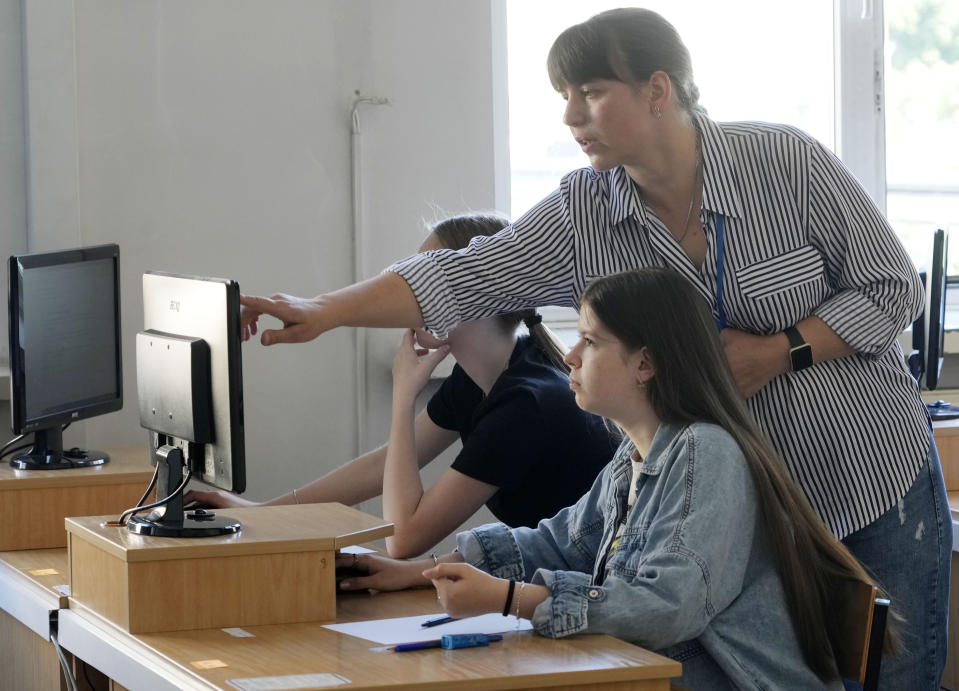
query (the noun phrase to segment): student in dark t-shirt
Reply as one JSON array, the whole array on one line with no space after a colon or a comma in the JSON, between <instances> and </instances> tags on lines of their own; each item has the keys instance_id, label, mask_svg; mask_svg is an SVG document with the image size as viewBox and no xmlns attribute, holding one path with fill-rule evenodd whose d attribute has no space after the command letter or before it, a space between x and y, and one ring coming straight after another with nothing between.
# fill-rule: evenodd
<instances>
[{"instance_id":1,"label":"student in dark t-shirt","mask_svg":"<svg viewBox=\"0 0 959 691\"><path fill-rule=\"evenodd\" d=\"M302 487L264 503L269 505L336 501L351 505L382 494L384 518L394 523L394 535L386 540L391 557L419 556L457 528L485 503L496 518L512 527L535 525L583 496L613 454L620 439L602 419L580 409L569 386L563 346L541 322L541 316L531 309L460 324L443 341L423 330L406 331L394 361L392 422L389 442ZM446 219L435 226L419 251L458 249L507 227L508 221L500 216L471 214ZM418 471L460 438L463 446L452 465L432 486L424 490ZM452 352L458 363L422 412L415 413L415 402L439 362ZM223 491L189 492L186 499L218 507L256 505ZM517 336L519 324L525 323L530 336Z\"/></svg>"},{"instance_id":2,"label":"student in dark t-shirt","mask_svg":"<svg viewBox=\"0 0 959 691\"><path fill-rule=\"evenodd\" d=\"M534 527L540 519L554 515L557 510L578 500L612 456L616 441L598 417L586 416L574 405L567 375L555 368L531 337L519 337L508 365L486 396L458 364L429 402L427 412L432 421L442 428L457 431L464 446L452 465L452 469L499 488L485 504L497 519L513 527L523 526Z\"/></svg>"}]
</instances>

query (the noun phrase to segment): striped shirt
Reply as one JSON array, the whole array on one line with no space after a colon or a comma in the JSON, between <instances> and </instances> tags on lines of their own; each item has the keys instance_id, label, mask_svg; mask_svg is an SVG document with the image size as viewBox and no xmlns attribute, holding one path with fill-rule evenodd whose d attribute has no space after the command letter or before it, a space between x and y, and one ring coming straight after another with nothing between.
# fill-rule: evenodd
<instances>
[{"instance_id":1,"label":"striped shirt","mask_svg":"<svg viewBox=\"0 0 959 691\"><path fill-rule=\"evenodd\" d=\"M922 310L922 289L918 274L897 237L860 185L831 152L807 135L792 127L762 123L717 123L697 113L704 168L702 221L708 249L703 266L696 268L665 226L644 203L640 191L621 167L599 173L588 167L567 174L556 191L496 236L475 238L466 249L420 254L388 267L410 283L429 329L444 334L460 322L532 306L551 305L577 306L582 290L593 277L650 265L673 267L694 284L717 316L717 215L724 216L723 311L730 327L757 334L775 334L811 315L819 317L857 352L774 378L747 402L815 509L840 539L874 521L905 495L929 452L929 420L916 385L907 368L896 337Z\"/></svg>"}]
</instances>

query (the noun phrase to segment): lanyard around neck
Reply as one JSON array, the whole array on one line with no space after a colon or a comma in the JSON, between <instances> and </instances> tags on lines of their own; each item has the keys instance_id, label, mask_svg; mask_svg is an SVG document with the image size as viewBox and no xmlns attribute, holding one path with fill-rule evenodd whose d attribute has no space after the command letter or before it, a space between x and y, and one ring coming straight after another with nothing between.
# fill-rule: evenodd
<instances>
[{"instance_id":1,"label":"lanyard around neck","mask_svg":"<svg viewBox=\"0 0 959 691\"><path fill-rule=\"evenodd\" d=\"M718 328L723 331L727 326L727 321L723 303L724 275L724 215L716 213L716 232L717 238L716 242L717 252L717 294L716 298L718 315L715 320Z\"/></svg>"}]
</instances>

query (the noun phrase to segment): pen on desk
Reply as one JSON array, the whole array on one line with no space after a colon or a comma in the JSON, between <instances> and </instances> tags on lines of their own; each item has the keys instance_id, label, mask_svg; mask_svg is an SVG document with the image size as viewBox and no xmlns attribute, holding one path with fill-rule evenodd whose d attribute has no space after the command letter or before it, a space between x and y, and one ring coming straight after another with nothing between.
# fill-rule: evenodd
<instances>
[{"instance_id":1,"label":"pen on desk","mask_svg":"<svg viewBox=\"0 0 959 691\"><path fill-rule=\"evenodd\" d=\"M471 647L488 646L490 642L503 640L502 634L457 634L453 635L445 635L438 639L399 644L392 647L395 652L402 652L433 648L453 649Z\"/></svg>"},{"instance_id":2,"label":"pen on desk","mask_svg":"<svg viewBox=\"0 0 959 691\"><path fill-rule=\"evenodd\" d=\"M447 623L456 620L448 615L428 620L422 623L420 627L431 627Z\"/></svg>"}]
</instances>

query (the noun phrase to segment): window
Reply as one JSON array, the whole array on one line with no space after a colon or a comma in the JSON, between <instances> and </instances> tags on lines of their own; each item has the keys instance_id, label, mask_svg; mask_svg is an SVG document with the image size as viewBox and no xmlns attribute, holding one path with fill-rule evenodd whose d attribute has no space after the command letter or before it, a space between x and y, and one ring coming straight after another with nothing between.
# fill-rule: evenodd
<instances>
[{"instance_id":1,"label":"window","mask_svg":"<svg viewBox=\"0 0 959 691\"><path fill-rule=\"evenodd\" d=\"M661 13L674 24L691 52L701 103L715 120L766 120L797 125L839 154L885 212L916 264L927 262L933 229L943 227L953 231L950 271L959 280L959 116L959 3L948 0L881 0L816 0L801 4L772 3L761 0L728 0L722 3L704 3L693 0L650 0L642 5ZM511 213L515 218L553 190L564 173L589 164L561 122L563 102L549 84L544 63L551 43L563 29L605 9L622 6L623 2L552 0L548 3L529 0L507 0L506 11L509 75L511 186ZM954 323L959 328L959 305ZM883 41L885 56L877 48Z\"/></svg>"},{"instance_id":2,"label":"window","mask_svg":"<svg viewBox=\"0 0 959 691\"><path fill-rule=\"evenodd\" d=\"M948 0L896 0L885 3L885 129L887 196L887 216L920 267L926 262L931 248L931 232L938 227L951 232L950 275L959 278L959 4Z\"/></svg>"}]
</instances>

